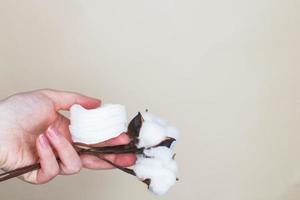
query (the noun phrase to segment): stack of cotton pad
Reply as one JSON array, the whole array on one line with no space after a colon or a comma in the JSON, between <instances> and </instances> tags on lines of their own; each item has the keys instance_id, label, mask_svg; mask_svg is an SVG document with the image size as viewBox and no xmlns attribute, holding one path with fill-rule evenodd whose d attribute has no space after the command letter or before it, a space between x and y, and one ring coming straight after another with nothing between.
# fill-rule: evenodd
<instances>
[{"instance_id":1,"label":"stack of cotton pad","mask_svg":"<svg viewBox=\"0 0 300 200\"><path fill-rule=\"evenodd\" d=\"M95 109L88 110L79 105L73 105L70 110L71 118L70 116L71 123L69 128L74 142L78 142L88 144L94 144L105 141L112 138L116 137L122 133L127 131L127 116L125 107L123 105L113 104L107 104Z\"/></svg>"}]
</instances>

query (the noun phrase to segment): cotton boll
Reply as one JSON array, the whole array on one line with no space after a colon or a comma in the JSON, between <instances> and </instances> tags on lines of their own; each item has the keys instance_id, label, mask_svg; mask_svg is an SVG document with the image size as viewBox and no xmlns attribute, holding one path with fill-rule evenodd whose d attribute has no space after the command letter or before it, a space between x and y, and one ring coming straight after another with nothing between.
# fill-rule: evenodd
<instances>
[{"instance_id":1,"label":"cotton boll","mask_svg":"<svg viewBox=\"0 0 300 200\"><path fill-rule=\"evenodd\" d=\"M161 170L159 176L156 176L152 178L150 184L149 189L155 194L160 195L164 195L170 188L171 187L175 184L176 180L176 178L175 174L170 171L166 170Z\"/></svg>"},{"instance_id":2,"label":"cotton boll","mask_svg":"<svg viewBox=\"0 0 300 200\"><path fill-rule=\"evenodd\" d=\"M79 105L73 105L70 110L71 114L70 119L71 123L69 128L74 142L78 142L88 144L93 144L101 142L116 137L122 133L127 131L127 116L125 107L121 105L113 104L109 104L103 106L96 109L91 109L89 110L85 109Z\"/></svg>"},{"instance_id":3,"label":"cotton boll","mask_svg":"<svg viewBox=\"0 0 300 200\"><path fill-rule=\"evenodd\" d=\"M158 160L150 158L138 157L136 163L134 167L134 171L139 178L144 180L145 179L151 178L157 176L159 172L159 169L162 169L162 163Z\"/></svg>"},{"instance_id":4,"label":"cotton boll","mask_svg":"<svg viewBox=\"0 0 300 200\"><path fill-rule=\"evenodd\" d=\"M138 177L143 180L147 179L151 179L150 180L149 190L158 195L162 195L166 193L169 189L176 181L176 174L174 170L165 165L168 162L164 163L161 159L152 158L138 157L136 164L134 167L134 170L137 176ZM160 151L161 150L155 151L157 152L152 151L153 155L157 155L158 151ZM162 158L165 159L167 158Z\"/></svg>"},{"instance_id":5,"label":"cotton boll","mask_svg":"<svg viewBox=\"0 0 300 200\"><path fill-rule=\"evenodd\" d=\"M144 147L149 147L154 146L158 144L165 139L165 131L163 127L156 123L148 122L149 121L144 121L140 130L139 137L139 142L137 145L139 148Z\"/></svg>"},{"instance_id":6,"label":"cotton boll","mask_svg":"<svg viewBox=\"0 0 300 200\"><path fill-rule=\"evenodd\" d=\"M144 113L141 113L144 120L140 132L138 147L150 147L158 144L164 140L168 137L178 140L179 136L179 131L176 127L168 125L168 123L163 119L151 113L147 112L142 112ZM173 149L173 147L175 143L173 142L171 146Z\"/></svg>"},{"instance_id":7,"label":"cotton boll","mask_svg":"<svg viewBox=\"0 0 300 200\"><path fill-rule=\"evenodd\" d=\"M156 116L154 114L147 112L142 112L141 114L144 120L145 121L152 122Z\"/></svg>"},{"instance_id":8,"label":"cotton boll","mask_svg":"<svg viewBox=\"0 0 300 200\"><path fill-rule=\"evenodd\" d=\"M149 122L153 122L157 123L162 126L166 126L167 124L166 120L163 119L151 113L147 112L142 112L144 113L141 113L144 120Z\"/></svg>"},{"instance_id":9,"label":"cotton boll","mask_svg":"<svg viewBox=\"0 0 300 200\"><path fill-rule=\"evenodd\" d=\"M147 157L151 157L156 159L168 162L171 160L172 160L172 158L174 154L172 150L166 147L162 146L159 147L147 149L144 150L144 153Z\"/></svg>"},{"instance_id":10,"label":"cotton boll","mask_svg":"<svg viewBox=\"0 0 300 200\"><path fill-rule=\"evenodd\" d=\"M144 154L148 157L153 158L156 160L160 160L163 167L168 169L175 173L175 175L178 171L178 167L177 163L173 160L174 153L173 150L166 147L161 146L161 147L152 148L144 150Z\"/></svg>"},{"instance_id":11,"label":"cotton boll","mask_svg":"<svg viewBox=\"0 0 300 200\"><path fill-rule=\"evenodd\" d=\"M165 128L165 133L167 137L168 135L168 137L176 139L176 141L178 141L180 132L179 133L179 129L173 126L168 126L166 127Z\"/></svg>"},{"instance_id":12,"label":"cotton boll","mask_svg":"<svg viewBox=\"0 0 300 200\"><path fill-rule=\"evenodd\" d=\"M176 161L174 160L172 160L168 162L167 165L164 166L175 174L179 173L178 172L178 165Z\"/></svg>"}]
</instances>

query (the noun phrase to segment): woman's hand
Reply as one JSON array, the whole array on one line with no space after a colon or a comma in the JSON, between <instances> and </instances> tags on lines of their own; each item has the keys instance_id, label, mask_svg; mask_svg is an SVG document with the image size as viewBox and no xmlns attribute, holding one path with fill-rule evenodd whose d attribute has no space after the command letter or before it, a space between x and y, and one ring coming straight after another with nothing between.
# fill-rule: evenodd
<instances>
[{"instance_id":1,"label":"woman's hand","mask_svg":"<svg viewBox=\"0 0 300 200\"><path fill-rule=\"evenodd\" d=\"M101 103L100 100L75 93L50 90L38 90L14 95L0 102L0 168L4 170L10 170L40 162L41 168L38 170L30 172L20 177L27 182L39 184L47 182L59 174L69 175L79 172L82 166L93 169L97 169L112 168L109 164L91 155L83 155L79 156L73 147L71 137L69 130L69 120L57 111L64 110L68 110L74 104L79 104L84 107L90 109L99 107ZM125 154L123 155L107 155L106 158L118 165L123 166L131 166L135 161L135 156L131 154ZM126 134L121 134L120 136L94 146L100 146L124 144L128 143L129 139ZM56 161L59 157L60 162Z\"/></svg>"}]
</instances>

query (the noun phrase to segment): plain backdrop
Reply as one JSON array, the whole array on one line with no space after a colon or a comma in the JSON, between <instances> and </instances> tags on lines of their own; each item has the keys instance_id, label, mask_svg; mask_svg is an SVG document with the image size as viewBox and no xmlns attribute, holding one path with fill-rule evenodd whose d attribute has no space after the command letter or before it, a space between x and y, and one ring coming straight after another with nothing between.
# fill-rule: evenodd
<instances>
[{"instance_id":1,"label":"plain backdrop","mask_svg":"<svg viewBox=\"0 0 300 200\"><path fill-rule=\"evenodd\" d=\"M164 197L157 197L146 191L146 187L134 178L116 170L106 171L83 170L79 175L58 177L50 183L38 186L27 184L15 179L0 184L0 199L21 200L52 200L57 199L88 200L137 199L152 200L156 199L223 200L300 200L300 2L296 0L157 0L28 0L24 1L10 0L0 0L0 99L17 92L43 88L51 88L75 91L100 98L106 103L120 103L127 106L129 117L133 117L136 112L147 108L152 112L160 115L179 127L182 133L181 140L177 148L177 159L180 165L179 182Z\"/></svg>"}]
</instances>

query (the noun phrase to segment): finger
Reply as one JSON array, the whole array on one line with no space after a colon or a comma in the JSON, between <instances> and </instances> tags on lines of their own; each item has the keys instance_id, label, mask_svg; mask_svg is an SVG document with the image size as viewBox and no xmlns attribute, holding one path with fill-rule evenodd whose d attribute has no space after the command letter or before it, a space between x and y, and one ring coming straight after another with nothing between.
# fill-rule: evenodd
<instances>
[{"instance_id":1,"label":"finger","mask_svg":"<svg viewBox=\"0 0 300 200\"><path fill-rule=\"evenodd\" d=\"M130 138L129 137L126 133L123 133L118 136L114 138L112 138L106 141L99 143L91 145L89 146L98 147L107 146L124 145L129 143L130 142Z\"/></svg>"},{"instance_id":2,"label":"finger","mask_svg":"<svg viewBox=\"0 0 300 200\"><path fill-rule=\"evenodd\" d=\"M79 172L82 166L82 164L80 158L78 154L68 140L62 135L58 133L57 129L53 128L54 127L49 127L47 131L47 137L52 145L56 151L61 162L60 161L60 166L62 174L74 174Z\"/></svg>"},{"instance_id":3,"label":"finger","mask_svg":"<svg viewBox=\"0 0 300 200\"><path fill-rule=\"evenodd\" d=\"M86 109L90 109L99 107L101 105L101 101L100 100L77 93L72 92L68 92L52 90L46 89L48 90L40 90L40 91L54 102L56 110L69 110L72 105L77 104L78 104L86 108Z\"/></svg>"},{"instance_id":4,"label":"finger","mask_svg":"<svg viewBox=\"0 0 300 200\"><path fill-rule=\"evenodd\" d=\"M61 114L58 114L58 116L55 121L51 124L51 127L55 128L59 134L63 135L63 137L64 137L71 143L72 143L72 139L71 134L69 129L70 121L69 119Z\"/></svg>"},{"instance_id":5,"label":"finger","mask_svg":"<svg viewBox=\"0 0 300 200\"><path fill-rule=\"evenodd\" d=\"M49 181L59 174L59 166L54 153L47 139L44 134L43 134L38 137L36 145L37 146L37 150L40 160L41 169L38 170L36 180L37 183L45 183Z\"/></svg>"},{"instance_id":6,"label":"finger","mask_svg":"<svg viewBox=\"0 0 300 200\"><path fill-rule=\"evenodd\" d=\"M114 167L105 161L95 156L86 154L84 154L80 155L83 167L91 169L109 169L114 168ZM106 160L107 159L112 162L116 165L122 167L127 167L131 166L135 163L136 159L136 156L133 154L111 154L103 156Z\"/></svg>"},{"instance_id":7,"label":"finger","mask_svg":"<svg viewBox=\"0 0 300 200\"><path fill-rule=\"evenodd\" d=\"M94 169L110 169L114 167L110 165L110 164L103 160L95 156L91 155L84 154L80 156L82 163L85 168ZM122 167L126 167L130 166L134 164L136 160L136 156L133 154L112 154L108 155L103 156L112 162L117 165ZM130 139L126 133L123 133L117 137L111 139L97 144L91 145L94 146L98 147L105 146L110 146L128 144L130 141Z\"/></svg>"}]
</instances>

